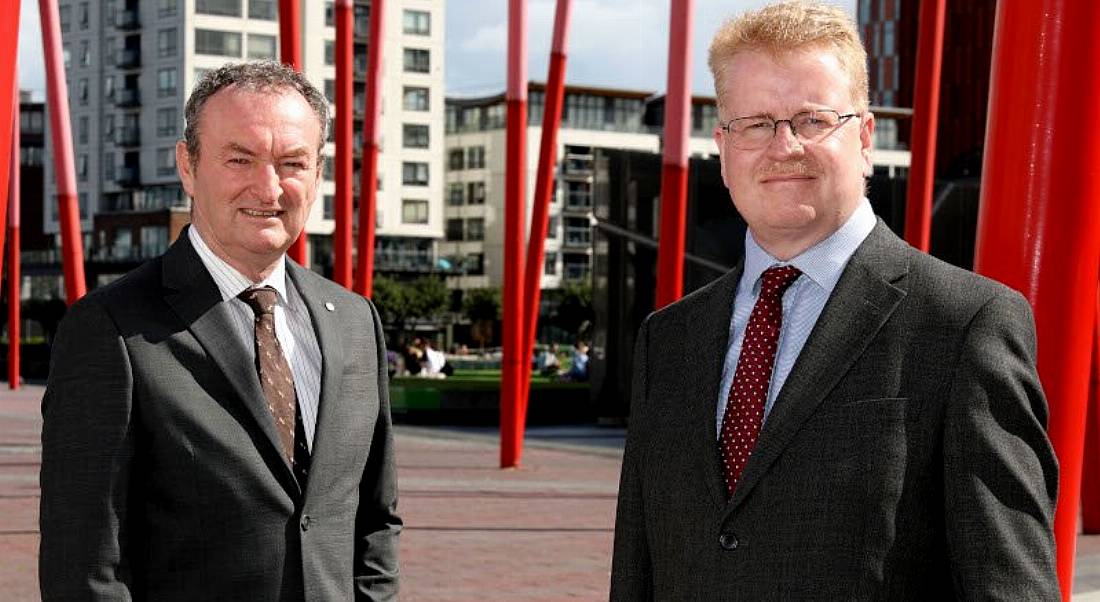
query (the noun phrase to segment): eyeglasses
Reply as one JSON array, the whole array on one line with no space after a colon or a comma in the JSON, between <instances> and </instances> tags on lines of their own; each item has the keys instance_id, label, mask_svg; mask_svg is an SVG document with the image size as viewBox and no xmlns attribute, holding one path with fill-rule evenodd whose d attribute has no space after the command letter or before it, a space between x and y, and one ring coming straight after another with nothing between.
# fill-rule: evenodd
<instances>
[{"instance_id":1,"label":"eyeglasses","mask_svg":"<svg viewBox=\"0 0 1100 602\"><path fill-rule=\"evenodd\" d=\"M860 113L841 114L834 110L824 109L799 112L789 119L777 119L764 115L735 118L721 125L721 129L730 135L732 143L738 148L745 150L756 150L767 146L776 134L780 123L787 123L796 139L803 144L810 144L818 142Z\"/></svg>"}]
</instances>

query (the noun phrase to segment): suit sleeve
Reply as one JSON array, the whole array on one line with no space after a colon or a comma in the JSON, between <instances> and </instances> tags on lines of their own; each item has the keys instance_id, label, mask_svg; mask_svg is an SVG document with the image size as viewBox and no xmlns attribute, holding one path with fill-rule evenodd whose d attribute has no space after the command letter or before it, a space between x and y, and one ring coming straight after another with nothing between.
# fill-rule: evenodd
<instances>
[{"instance_id":1,"label":"suit sleeve","mask_svg":"<svg viewBox=\"0 0 1100 602\"><path fill-rule=\"evenodd\" d=\"M88 298L70 309L60 326L53 347L49 379L43 401L39 577L43 600L130 600L131 568L126 530L131 467L134 455L132 380L129 360L122 338L104 308Z\"/></svg>"},{"instance_id":2,"label":"suit sleeve","mask_svg":"<svg viewBox=\"0 0 1100 602\"><path fill-rule=\"evenodd\" d=\"M394 445L388 393L388 378L383 330L377 311L368 300L377 346L376 376L378 384L379 410L369 456L359 489L360 497L355 526L355 564L354 571L356 600L396 600L398 591L398 543L402 522L397 513L397 482Z\"/></svg>"},{"instance_id":3,"label":"suit sleeve","mask_svg":"<svg viewBox=\"0 0 1100 602\"><path fill-rule=\"evenodd\" d=\"M642 475L646 452L644 407L647 393L647 370L648 318L640 328L635 346L630 418L619 487L614 539L610 599L618 601L652 600L652 568L645 526Z\"/></svg>"},{"instance_id":4,"label":"suit sleeve","mask_svg":"<svg viewBox=\"0 0 1100 602\"><path fill-rule=\"evenodd\" d=\"M994 297L974 316L965 333L953 380L945 416L943 449L946 534L955 589L959 599L1060 600L1060 594L1054 565L1053 509L1057 494L1057 463L1046 433L1047 405L1035 367L1035 330L1030 308L1020 295L1013 293Z\"/></svg>"}]
</instances>

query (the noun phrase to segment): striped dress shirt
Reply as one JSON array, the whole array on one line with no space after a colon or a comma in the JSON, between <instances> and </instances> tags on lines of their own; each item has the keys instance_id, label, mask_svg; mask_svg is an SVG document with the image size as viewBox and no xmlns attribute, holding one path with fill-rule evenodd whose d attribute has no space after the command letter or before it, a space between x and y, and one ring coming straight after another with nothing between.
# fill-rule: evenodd
<instances>
[{"instance_id":1,"label":"striped dress shirt","mask_svg":"<svg viewBox=\"0 0 1100 602\"><path fill-rule=\"evenodd\" d=\"M850 258L875 226L876 218L868 200L864 198L845 224L831 235L786 263L774 258L758 245L750 232L746 232L744 268L733 303L733 310L729 330L729 343L724 363L716 417L716 437L720 437L722 423L740 352L747 323L760 291L760 282L763 272L772 266L792 265L804 273L787 290L782 301L783 315L775 361L764 409L765 422L783 385Z\"/></svg>"},{"instance_id":2,"label":"striped dress shirt","mask_svg":"<svg viewBox=\"0 0 1100 602\"><path fill-rule=\"evenodd\" d=\"M272 286L279 294L274 313L276 334L293 374L294 384L308 446L312 452L318 412L322 358L307 306L296 289L287 279L285 257L281 257L272 273L261 282L254 283L218 256L207 246L196 228L192 226L187 229L190 241L219 289L224 303L228 303L235 328L233 333L244 345L254 363L255 357L254 311L236 296L250 287Z\"/></svg>"}]
</instances>

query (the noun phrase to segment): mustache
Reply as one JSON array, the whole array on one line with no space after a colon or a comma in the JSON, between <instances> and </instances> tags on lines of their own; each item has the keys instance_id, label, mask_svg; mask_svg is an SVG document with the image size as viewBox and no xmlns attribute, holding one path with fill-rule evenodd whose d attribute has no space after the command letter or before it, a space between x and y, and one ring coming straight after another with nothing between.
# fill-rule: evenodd
<instances>
[{"instance_id":1,"label":"mustache","mask_svg":"<svg viewBox=\"0 0 1100 602\"><path fill-rule=\"evenodd\" d=\"M758 179L762 180L776 177L803 176L816 176L820 175L820 170L817 165L806 157L800 157L786 161L766 164L758 172Z\"/></svg>"}]
</instances>

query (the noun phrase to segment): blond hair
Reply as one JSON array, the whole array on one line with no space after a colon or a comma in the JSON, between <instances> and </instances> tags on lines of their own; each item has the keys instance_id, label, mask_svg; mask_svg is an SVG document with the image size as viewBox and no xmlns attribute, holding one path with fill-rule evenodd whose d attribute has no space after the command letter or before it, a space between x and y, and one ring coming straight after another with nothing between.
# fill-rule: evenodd
<instances>
[{"instance_id":1,"label":"blond hair","mask_svg":"<svg viewBox=\"0 0 1100 602\"><path fill-rule=\"evenodd\" d=\"M867 55L854 22L844 10L836 6L799 0L792 0L775 4L731 18L718 30L709 47L708 64L713 76L720 112L722 109L722 91L726 85L724 67L736 54L748 51L762 51L773 56L779 56L797 50L819 48L833 52L851 79L851 97L857 111L866 111L869 105Z\"/></svg>"}]
</instances>

